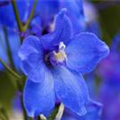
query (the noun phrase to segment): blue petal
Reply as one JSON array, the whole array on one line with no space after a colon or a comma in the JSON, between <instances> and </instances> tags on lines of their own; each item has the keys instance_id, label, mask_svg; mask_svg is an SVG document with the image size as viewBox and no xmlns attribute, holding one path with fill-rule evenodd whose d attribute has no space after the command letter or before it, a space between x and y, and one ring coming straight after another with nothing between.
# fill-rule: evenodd
<instances>
[{"instance_id":1,"label":"blue petal","mask_svg":"<svg viewBox=\"0 0 120 120\"><path fill-rule=\"evenodd\" d=\"M42 26L43 28L48 27L46 26L50 24L50 21L51 23L53 19L55 15L55 13L56 15L59 10L59 1L57 0L38 0L38 2L36 6L36 9L35 14L39 14L40 17L42 21Z\"/></svg>"},{"instance_id":2,"label":"blue petal","mask_svg":"<svg viewBox=\"0 0 120 120\"><path fill-rule=\"evenodd\" d=\"M55 101L54 87L54 83L52 75L49 70L46 71L45 79L39 84L40 83L35 83L28 79L25 86L24 91L23 97L25 108L27 112L28 116L33 117L37 116L41 114L48 115L51 110L53 109Z\"/></svg>"},{"instance_id":3,"label":"blue petal","mask_svg":"<svg viewBox=\"0 0 120 120\"><path fill-rule=\"evenodd\" d=\"M92 100L90 100L89 103L88 102L86 109L87 107L87 114L84 116L83 116L81 120L85 120L83 119L88 120L101 120L102 106L102 104Z\"/></svg>"},{"instance_id":4,"label":"blue petal","mask_svg":"<svg viewBox=\"0 0 120 120\"><path fill-rule=\"evenodd\" d=\"M119 47L120 41L119 37L120 39L120 33L117 33L114 37L112 41L111 47L111 51L114 52L119 52Z\"/></svg>"},{"instance_id":5,"label":"blue petal","mask_svg":"<svg viewBox=\"0 0 120 120\"><path fill-rule=\"evenodd\" d=\"M86 106L87 112L88 113L83 116L79 116L73 113L67 109L65 109L65 112L63 116L62 120L101 120L102 105L102 104L99 103L94 101L90 100Z\"/></svg>"},{"instance_id":6,"label":"blue petal","mask_svg":"<svg viewBox=\"0 0 120 120\"><path fill-rule=\"evenodd\" d=\"M43 54L42 47L38 38L33 36L30 36L26 38L23 43L19 51L19 55L21 59L21 64L23 72L27 75L29 79L35 82L39 82L39 83L44 79L45 75L45 65L43 59Z\"/></svg>"},{"instance_id":7,"label":"blue petal","mask_svg":"<svg viewBox=\"0 0 120 120\"><path fill-rule=\"evenodd\" d=\"M27 78L35 82L39 82L39 83L44 79L45 75L45 71L46 67L44 63L41 59L41 56L40 58L38 53L37 55L35 54L30 54L30 56L28 56L28 59L22 60L21 64L23 72L29 77Z\"/></svg>"},{"instance_id":8,"label":"blue petal","mask_svg":"<svg viewBox=\"0 0 120 120\"><path fill-rule=\"evenodd\" d=\"M84 73L92 71L101 59L107 56L109 52L109 50L108 46L93 34L91 33L82 33L74 37L70 44L67 46L66 51L68 59L66 63L68 67L69 68L78 72L80 72Z\"/></svg>"},{"instance_id":9,"label":"blue petal","mask_svg":"<svg viewBox=\"0 0 120 120\"><path fill-rule=\"evenodd\" d=\"M42 32L41 18L38 16L36 18L35 16L33 20L32 18L31 25L31 29L33 30L31 30L33 34L39 37L41 36Z\"/></svg>"},{"instance_id":10,"label":"blue petal","mask_svg":"<svg viewBox=\"0 0 120 120\"><path fill-rule=\"evenodd\" d=\"M88 94L85 82L83 82L84 80L82 76L80 74L80 76L76 74L73 74L68 70L64 67L60 67L56 68L53 72L53 73L55 81L55 88L56 94L59 100L65 104L65 106L74 112L81 116L82 114L83 116L86 112L85 106L84 106L86 103L88 98Z\"/></svg>"},{"instance_id":11,"label":"blue petal","mask_svg":"<svg viewBox=\"0 0 120 120\"><path fill-rule=\"evenodd\" d=\"M84 13L83 8L83 1L81 0L63 0L65 1L61 2L62 7L64 7L68 9L68 15L71 21L74 21L72 22L74 31L75 34L79 33L84 30L85 30L86 26L85 25Z\"/></svg>"},{"instance_id":12,"label":"blue petal","mask_svg":"<svg viewBox=\"0 0 120 120\"><path fill-rule=\"evenodd\" d=\"M98 21L93 21L95 22L92 22L88 24L87 25L87 30L85 31L93 33L96 35L101 37L101 29L100 25Z\"/></svg>"},{"instance_id":13,"label":"blue petal","mask_svg":"<svg viewBox=\"0 0 120 120\"><path fill-rule=\"evenodd\" d=\"M25 38L21 47L18 54L19 54L19 56L21 59L22 60L26 59L29 55L33 53L36 54L42 54L42 50L39 38L38 38L34 36L28 36L30 37Z\"/></svg>"},{"instance_id":14,"label":"blue petal","mask_svg":"<svg viewBox=\"0 0 120 120\"><path fill-rule=\"evenodd\" d=\"M53 32L49 34L44 35L41 39L42 42L45 49L50 49L54 46L58 45L61 41L65 43L66 44L68 43L71 37L72 33L71 23L68 17L65 15L66 9L62 9L56 16L55 23L55 28L54 32Z\"/></svg>"},{"instance_id":15,"label":"blue petal","mask_svg":"<svg viewBox=\"0 0 120 120\"><path fill-rule=\"evenodd\" d=\"M83 1L81 0L77 0L73 1L69 0L67 0L63 2L64 6L65 7L69 10L74 17L78 17L79 18L84 16L83 5Z\"/></svg>"},{"instance_id":16,"label":"blue petal","mask_svg":"<svg viewBox=\"0 0 120 120\"><path fill-rule=\"evenodd\" d=\"M14 27L15 22L15 18L13 12L12 6L9 2L7 5L0 7L0 24L5 25L10 27ZM8 20L8 18L9 18L9 19Z\"/></svg>"}]
</instances>

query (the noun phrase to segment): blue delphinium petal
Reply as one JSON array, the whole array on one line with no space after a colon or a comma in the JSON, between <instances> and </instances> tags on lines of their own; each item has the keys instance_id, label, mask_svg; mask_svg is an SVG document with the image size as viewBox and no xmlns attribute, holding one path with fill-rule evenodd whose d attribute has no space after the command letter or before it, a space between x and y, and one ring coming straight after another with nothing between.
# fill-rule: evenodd
<instances>
[{"instance_id":1,"label":"blue delphinium petal","mask_svg":"<svg viewBox=\"0 0 120 120\"><path fill-rule=\"evenodd\" d=\"M55 23L55 29L52 33L44 35L45 36L41 37L42 42L45 49L51 48L50 49L54 46L57 46L61 41L65 43L66 44L68 43L72 35L72 31L71 27L72 29L71 23L67 16L65 15L66 11L66 9L62 9L56 16Z\"/></svg>"},{"instance_id":2,"label":"blue delphinium petal","mask_svg":"<svg viewBox=\"0 0 120 120\"><path fill-rule=\"evenodd\" d=\"M74 74L64 67L57 67L59 68L55 68L54 72L53 70L53 74L55 81L55 88L56 94L59 100L65 104L65 106L72 110L74 112L78 114L79 115L84 115L86 112L85 106L84 106L87 99L88 95L85 95L88 93L84 90L86 90L85 83L82 81L84 80L81 75L80 77L79 75L79 78L78 75ZM79 81L77 80L78 78L79 80Z\"/></svg>"},{"instance_id":3,"label":"blue delphinium petal","mask_svg":"<svg viewBox=\"0 0 120 120\"><path fill-rule=\"evenodd\" d=\"M100 25L98 21L93 21L95 22L92 22L88 24L87 25L86 31L89 32L93 33L98 36L100 37L101 36L101 32Z\"/></svg>"},{"instance_id":4,"label":"blue delphinium petal","mask_svg":"<svg viewBox=\"0 0 120 120\"><path fill-rule=\"evenodd\" d=\"M27 80L24 90L23 98L25 107L27 111L27 114L32 117L33 117L37 116L41 114L48 115L51 110L53 109L55 101L54 87L54 83L52 75L50 72L51 71L46 70L46 73L45 78L41 83L37 83L30 81L32 80Z\"/></svg>"},{"instance_id":5,"label":"blue delphinium petal","mask_svg":"<svg viewBox=\"0 0 120 120\"><path fill-rule=\"evenodd\" d=\"M27 58L30 54L35 53L33 54L38 54L38 53L42 54L40 42L39 38L38 38L34 36L30 36L26 38L23 43L19 51L19 57L23 60Z\"/></svg>"},{"instance_id":6,"label":"blue delphinium petal","mask_svg":"<svg viewBox=\"0 0 120 120\"><path fill-rule=\"evenodd\" d=\"M79 116L71 112L67 109L66 108L62 119L63 120L101 120L102 105L102 104L99 103L94 101L90 100L86 106L87 112L84 116Z\"/></svg>"},{"instance_id":7,"label":"blue delphinium petal","mask_svg":"<svg viewBox=\"0 0 120 120\"><path fill-rule=\"evenodd\" d=\"M119 47L118 49L120 42L120 33L118 33L114 36L111 46L111 51L114 52L119 52Z\"/></svg>"},{"instance_id":8,"label":"blue delphinium petal","mask_svg":"<svg viewBox=\"0 0 120 120\"><path fill-rule=\"evenodd\" d=\"M13 27L14 26L14 22L15 18L14 16L12 7L10 3L6 4L8 5L2 6L0 8L0 24L6 25L10 27ZM8 20L8 18L9 18L9 19Z\"/></svg>"},{"instance_id":9,"label":"blue delphinium petal","mask_svg":"<svg viewBox=\"0 0 120 120\"><path fill-rule=\"evenodd\" d=\"M24 71L24 73L25 71L27 76L28 74L28 78L33 81L35 82L39 82L40 84L41 80L43 80L45 76L45 65L41 58L40 54L30 54L30 57L29 55L27 59L22 61L22 68Z\"/></svg>"},{"instance_id":10,"label":"blue delphinium petal","mask_svg":"<svg viewBox=\"0 0 120 120\"><path fill-rule=\"evenodd\" d=\"M35 35L39 37L40 37L42 33L42 28L41 19L38 15L37 17L34 17L31 22L30 27L31 25L31 32Z\"/></svg>"},{"instance_id":11,"label":"blue delphinium petal","mask_svg":"<svg viewBox=\"0 0 120 120\"><path fill-rule=\"evenodd\" d=\"M108 55L109 51L109 49L105 43L103 42L93 34L91 33L82 33L74 37L69 45L67 46L66 50L67 56L68 54L68 59L66 63L68 67L69 68L78 72L80 72L84 73L92 71L93 69L101 59Z\"/></svg>"},{"instance_id":12,"label":"blue delphinium petal","mask_svg":"<svg viewBox=\"0 0 120 120\"><path fill-rule=\"evenodd\" d=\"M101 103L91 100L90 101L87 105L87 114L81 118L84 118L83 119L84 120L84 119L87 120L101 120L101 116L102 110L103 105ZM82 120L82 119L81 119L81 120Z\"/></svg>"},{"instance_id":13,"label":"blue delphinium petal","mask_svg":"<svg viewBox=\"0 0 120 120\"><path fill-rule=\"evenodd\" d=\"M42 79L44 79L45 71L45 66L43 60L43 53L41 44L38 38L34 36L31 36L27 37L24 41L22 46L21 47L19 51L19 57L21 58L22 62L21 61L22 69L23 70L25 74L29 76L28 78L33 81L36 82L41 82ZM41 77L41 81L40 79Z\"/></svg>"},{"instance_id":14,"label":"blue delphinium petal","mask_svg":"<svg viewBox=\"0 0 120 120\"><path fill-rule=\"evenodd\" d=\"M60 4L62 9L64 7L68 9L68 15L71 21L72 21L74 32L76 34L84 30L85 30L85 23L84 16L83 5L83 1L81 0L61 0L61 4Z\"/></svg>"},{"instance_id":15,"label":"blue delphinium petal","mask_svg":"<svg viewBox=\"0 0 120 120\"><path fill-rule=\"evenodd\" d=\"M55 15L59 10L59 0L38 0L38 2L36 8L35 14L39 14L40 17L42 22L42 26L43 28L48 27L48 26L53 19Z\"/></svg>"}]
</instances>

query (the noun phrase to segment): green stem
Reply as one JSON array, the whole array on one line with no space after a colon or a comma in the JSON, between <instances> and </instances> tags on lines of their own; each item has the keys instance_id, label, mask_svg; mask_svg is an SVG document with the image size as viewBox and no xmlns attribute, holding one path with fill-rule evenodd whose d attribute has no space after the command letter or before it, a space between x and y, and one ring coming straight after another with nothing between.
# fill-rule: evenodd
<instances>
[{"instance_id":1,"label":"green stem","mask_svg":"<svg viewBox=\"0 0 120 120\"><path fill-rule=\"evenodd\" d=\"M28 118L26 111L24 107L23 100L23 95L21 95L20 98L22 107L24 120L27 120Z\"/></svg>"},{"instance_id":2,"label":"green stem","mask_svg":"<svg viewBox=\"0 0 120 120\"><path fill-rule=\"evenodd\" d=\"M28 117L28 120L34 120L34 118Z\"/></svg>"},{"instance_id":3,"label":"green stem","mask_svg":"<svg viewBox=\"0 0 120 120\"><path fill-rule=\"evenodd\" d=\"M0 120L8 120L8 115L6 109L1 106L0 107Z\"/></svg>"},{"instance_id":4,"label":"green stem","mask_svg":"<svg viewBox=\"0 0 120 120\"><path fill-rule=\"evenodd\" d=\"M35 11L36 3L37 5L37 0L34 0L34 2L32 10L28 19L25 25L23 26L21 21L20 18L19 14L16 3L16 0L11 0L14 12L17 23L19 31L22 32L26 32L26 31L29 26L30 22L33 17ZM24 38L22 37L20 37L21 41L21 44Z\"/></svg>"},{"instance_id":5,"label":"green stem","mask_svg":"<svg viewBox=\"0 0 120 120\"><path fill-rule=\"evenodd\" d=\"M34 4L33 5L32 10L28 19L24 27L23 28L22 30L24 33L29 26L30 22L33 17L35 10L37 2L37 0L34 0Z\"/></svg>"},{"instance_id":6,"label":"green stem","mask_svg":"<svg viewBox=\"0 0 120 120\"><path fill-rule=\"evenodd\" d=\"M18 11L16 3L16 0L11 0L13 8L15 15L15 16L19 30L21 33L22 31L22 25ZM22 6L21 5L21 7L22 7Z\"/></svg>"},{"instance_id":7,"label":"green stem","mask_svg":"<svg viewBox=\"0 0 120 120\"><path fill-rule=\"evenodd\" d=\"M17 23L18 28L21 33L23 30L23 28L22 23L20 19L19 14L16 3L16 0L11 0L14 12ZM23 40L23 39L24 38L20 36L21 44Z\"/></svg>"},{"instance_id":8,"label":"green stem","mask_svg":"<svg viewBox=\"0 0 120 120\"><path fill-rule=\"evenodd\" d=\"M4 67L5 67L8 72L16 78L21 79L22 77L18 75L18 74L8 67L6 63L0 58L0 61Z\"/></svg>"},{"instance_id":9,"label":"green stem","mask_svg":"<svg viewBox=\"0 0 120 120\"><path fill-rule=\"evenodd\" d=\"M11 52L10 43L9 45L9 40L6 27L3 27L3 31L4 31L5 38L7 49L8 58L10 62L11 67L14 71L15 70L15 66L14 65L12 56Z\"/></svg>"}]
</instances>

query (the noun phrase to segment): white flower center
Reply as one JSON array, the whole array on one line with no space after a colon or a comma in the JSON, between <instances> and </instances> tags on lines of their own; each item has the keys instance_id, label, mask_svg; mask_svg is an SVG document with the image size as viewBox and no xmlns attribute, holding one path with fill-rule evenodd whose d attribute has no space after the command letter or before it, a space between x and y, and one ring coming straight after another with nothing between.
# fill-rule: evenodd
<instances>
[{"instance_id":1,"label":"white flower center","mask_svg":"<svg viewBox=\"0 0 120 120\"><path fill-rule=\"evenodd\" d=\"M63 42L60 42L59 47L59 48L58 52L54 51L54 53L53 51L56 62L61 63L63 63L67 58L67 54L66 56L65 49L66 47Z\"/></svg>"}]
</instances>

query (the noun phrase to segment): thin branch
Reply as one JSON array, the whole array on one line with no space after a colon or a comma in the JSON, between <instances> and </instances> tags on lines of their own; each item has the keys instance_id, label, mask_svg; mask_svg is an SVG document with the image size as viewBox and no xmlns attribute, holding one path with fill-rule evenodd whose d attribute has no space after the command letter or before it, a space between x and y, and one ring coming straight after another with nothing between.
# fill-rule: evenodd
<instances>
[{"instance_id":1,"label":"thin branch","mask_svg":"<svg viewBox=\"0 0 120 120\"><path fill-rule=\"evenodd\" d=\"M6 63L0 58L0 61L2 64L10 74L14 76L15 78L22 79L22 77L18 74L8 67Z\"/></svg>"},{"instance_id":2,"label":"thin branch","mask_svg":"<svg viewBox=\"0 0 120 120\"><path fill-rule=\"evenodd\" d=\"M34 0L34 4L33 5L32 10L28 19L25 25L22 30L24 32L25 32L29 25L31 20L33 17L35 10L37 2L37 0Z\"/></svg>"},{"instance_id":3,"label":"thin branch","mask_svg":"<svg viewBox=\"0 0 120 120\"><path fill-rule=\"evenodd\" d=\"M13 8L15 15L15 16L19 30L21 33L23 28L22 25L19 14L16 3L16 0L11 0ZM21 5L21 7L22 7L22 6Z\"/></svg>"}]
</instances>

